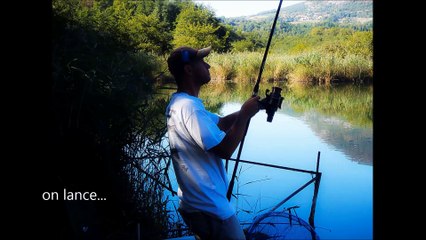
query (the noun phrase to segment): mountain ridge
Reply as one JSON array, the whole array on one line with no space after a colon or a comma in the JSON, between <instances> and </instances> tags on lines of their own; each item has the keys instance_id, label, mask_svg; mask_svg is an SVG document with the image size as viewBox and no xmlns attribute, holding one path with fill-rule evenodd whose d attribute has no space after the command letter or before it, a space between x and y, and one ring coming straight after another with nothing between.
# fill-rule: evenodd
<instances>
[{"instance_id":1,"label":"mountain ridge","mask_svg":"<svg viewBox=\"0 0 426 240\"><path fill-rule=\"evenodd\" d=\"M358 0L356 1L308 1L284 7L283 6L280 12L280 19L290 24L307 23L316 23L328 21L340 24L348 23L357 24L362 24L372 22L373 16L373 0ZM274 17L276 13L276 10L272 10L268 11L263 11L253 15L225 18L226 22L234 23L244 21L252 21L256 22L267 21L271 21Z\"/></svg>"}]
</instances>

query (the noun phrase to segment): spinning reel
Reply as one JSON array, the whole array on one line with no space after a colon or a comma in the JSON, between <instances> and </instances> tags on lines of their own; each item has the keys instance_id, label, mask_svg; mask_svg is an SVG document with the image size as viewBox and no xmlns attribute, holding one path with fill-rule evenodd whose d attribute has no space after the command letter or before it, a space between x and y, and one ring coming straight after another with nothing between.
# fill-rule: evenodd
<instances>
[{"instance_id":1,"label":"spinning reel","mask_svg":"<svg viewBox=\"0 0 426 240\"><path fill-rule=\"evenodd\" d=\"M268 122L272 122L274 115L278 108L282 109L281 108L282 102L284 98L281 95L281 93L282 89L278 87L272 87L272 91L269 94L270 90L268 88L265 93L266 97L259 101L260 110L261 109L265 109L267 114L267 120Z\"/></svg>"}]
</instances>

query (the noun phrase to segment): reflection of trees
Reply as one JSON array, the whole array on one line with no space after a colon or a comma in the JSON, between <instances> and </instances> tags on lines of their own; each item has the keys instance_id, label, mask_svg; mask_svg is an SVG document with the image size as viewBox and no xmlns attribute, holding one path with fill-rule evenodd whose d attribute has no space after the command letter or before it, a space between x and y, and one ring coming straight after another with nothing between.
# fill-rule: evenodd
<instances>
[{"instance_id":1,"label":"reflection of trees","mask_svg":"<svg viewBox=\"0 0 426 240\"><path fill-rule=\"evenodd\" d=\"M311 85L298 85L292 84L289 89L290 89L285 97L285 101L295 110L299 112L303 112L313 110L320 112L326 115L333 115L345 119L352 124L366 126L371 126L372 122L372 86L354 85L319 86Z\"/></svg>"},{"instance_id":2,"label":"reflection of trees","mask_svg":"<svg viewBox=\"0 0 426 240\"><path fill-rule=\"evenodd\" d=\"M347 85L329 86L297 85L288 86L283 83L261 83L258 95L264 99L266 89L271 89L274 85L283 88L282 96L284 97L284 105L288 104L291 108L298 112L304 112L314 110L326 115L331 115L345 119L352 124L366 126L371 126L372 122L372 86L366 86ZM205 107L211 111L218 112L223 103L230 102L243 102L251 96L254 84L242 84L229 82L231 83L212 83L201 88L200 97L204 101Z\"/></svg>"},{"instance_id":3,"label":"reflection of trees","mask_svg":"<svg viewBox=\"0 0 426 240\"><path fill-rule=\"evenodd\" d=\"M348 123L337 118L328 117L312 111L303 113L301 116L315 133L324 141L346 154L351 160L370 165L372 164L372 128L352 126Z\"/></svg>"},{"instance_id":4,"label":"reflection of trees","mask_svg":"<svg viewBox=\"0 0 426 240\"><path fill-rule=\"evenodd\" d=\"M372 137L371 120L372 104L371 87L356 86L352 85L348 86L327 87L304 85L306 86L292 86L289 88L281 83L285 100L281 112L302 118L309 124L314 132L322 139L348 155L352 160L367 164L372 164ZM223 84L214 83L203 87L199 97L203 99L207 109L218 113L224 102L239 102L241 103L251 95L253 86L248 84L237 84L233 83ZM259 91L259 96L264 97L265 91L273 86L271 83L261 83Z\"/></svg>"},{"instance_id":5,"label":"reflection of trees","mask_svg":"<svg viewBox=\"0 0 426 240\"><path fill-rule=\"evenodd\" d=\"M367 164L372 164L372 132L371 128L372 122L372 101L371 86L342 85L334 87L310 86L292 86L286 99L287 103L293 108L298 111L310 126L313 131L322 139L348 155L353 160Z\"/></svg>"}]
</instances>

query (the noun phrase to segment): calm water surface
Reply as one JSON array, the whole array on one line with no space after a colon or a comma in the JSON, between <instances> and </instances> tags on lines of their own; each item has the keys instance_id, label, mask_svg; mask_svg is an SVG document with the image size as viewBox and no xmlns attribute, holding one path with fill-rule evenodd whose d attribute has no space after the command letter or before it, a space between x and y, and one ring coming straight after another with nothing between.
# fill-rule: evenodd
<instances>
[{"instance_id":1,"label":"calm water surface","mask_svg":"<svg viewBox=\"0 0 426 240\"><path fill-rule=\"evenodd\" d=\"M266 122L266 113L262 111L252 118L243 149L241 159L315 171L317 154L320 150L321 155L319 170L322 174L316 206L315 221L316 230L321 239L372 239L372 190L373 186L372 177L372 126L358 126L348 122L337 116L328 116L313 110L301 112L296 112L287 104L283 102L283 108L276 113L272 123ZM232 202L237 209L238 217L244 226L248 226L256 215L266 212L312 178L310 174L240 163L239 176L233 191L239 198L233 198ZM314 189L313 183L279 208L279 210L297 205L296 214L308 222ZM239 110L241 106L241 101L227 101L220 105L216 112L223 116ZM171 197L170 210L178 205L178 197ZM172 168L170 174L173 188L177 190L177 185ZM230 179L234 163L231 160L228 173ZM232 157L236 158L237 150Z\"/></svg>"}]
</instances>

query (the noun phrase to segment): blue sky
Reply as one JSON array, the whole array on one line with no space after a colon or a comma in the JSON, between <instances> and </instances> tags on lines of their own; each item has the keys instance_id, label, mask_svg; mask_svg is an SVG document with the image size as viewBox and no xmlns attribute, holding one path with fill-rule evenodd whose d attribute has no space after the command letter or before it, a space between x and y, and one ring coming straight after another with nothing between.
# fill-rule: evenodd
<instances>
[{"instance_id":1,"label":"blue sky","mask_svg":"<svg viewBox=\"0 0 426 240\"><path fill-rule=\"evenodd\" d=\"M206 6L210 6L215 13L217 17L225 16L226 17L232 17L252 15L261 12L269 10L276 10L279 4L279 0L269 0L247 1L230 1L226 0L206 1L193 1L197 3L200 3ZM295 1L283 0L282 7L291 5L304 1Z\"/></svg>"}]
</instances>

